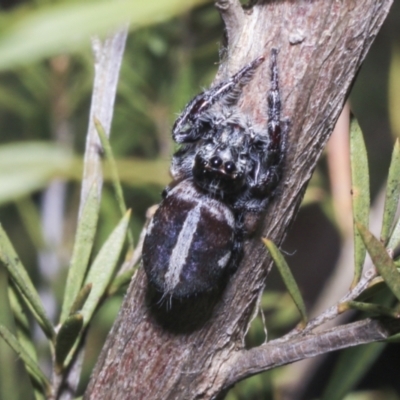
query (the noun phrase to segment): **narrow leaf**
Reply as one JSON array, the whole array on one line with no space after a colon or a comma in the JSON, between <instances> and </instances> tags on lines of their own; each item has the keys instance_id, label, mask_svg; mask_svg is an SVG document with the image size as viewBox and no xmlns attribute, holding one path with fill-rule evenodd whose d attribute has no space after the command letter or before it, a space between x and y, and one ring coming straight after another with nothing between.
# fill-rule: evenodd
<instances>
[{"instance_id":1,"label":"narrow leaf","mask_svg":"<svg viewBox=\"0 0 400 400\"><path fill-rule=\"evenodd\" d=\"M20 400L18 393L14 393L18 382L21 382L25 378L20 377L19 369L17 364L13 362L15 359L15 352L0 338L0 399ZM0 323L6 326L13 326L13 317L10 306L11 306L7 294L7 290L11 283L6 270L0 263Z\"/></svg>"},{"instance_id":2,"label":"narrow leaf","mask_svg":"<svg viewBox=\"0 0 400 400\"><path fill-rule=\"evenodd\" d=\"M125 215L127 209L125 203L117 167L111 146L108 138L100 121L96 118L94 118L94 123L98 134L107 159L109 163L109 165L113 187L116 195L117 203L120 209L121 215ZM128 230L128 237L131 249L133 249L134 245L132 234Z\"/></svg>"},{"instance_id":3,"label":"narrow leaf","mask_svg":"<svg viewBox=\"0 0 400 400\"><path fill-rule=\"evenodd\" d=\"M390 290L385 283L382 277L378 276L372 280L369 284L367 288L358 296L356 300L364 302L363 301L371 299L374 296L383 292L389 292L392 297L392 294Z\"/></svg>"},{"instance_id":4,"label":"narrow leaf","mask_svg":"<svg viewBox=\"0 0 400 400\"><path fill-rule=\"evenodd\" d=\"M120 209L122 215L125 215L126 211L126 206L124 200L122 189L120 182L118 171L110 143L102 125L100 121L96 118L94 118L94 123L102 145L104 151L109 164L112 182L113 184L117 199L117 202Z\"/></svg>"},{"instance_id":5,"label":"narrow leaf","mask_svg":"<svg viewBox=\"0 0 400 400\"><path fill-rule=\"evenodd\" d=\"M349 309L353 309L364 312L376 316L387 316L393 318L399 318L400 314L398 310L377 304L373 304L369 303L354 301L350 301L343 304L342 303L341 308L343 307Z\"/></svg>"},{"instance_id":6,"label":"narrow leaf","mask_svg":"<svg viewBox=\"0 0 400 400\"><path fill-rule=\"evenodd\" d=\"M115 278L112 282L108 289L108 296L111 296L119 291L120 289L126 285L128 285L131 280L133 275L137 269L133 269L128 270L117 276Z\"/></svg>"},{"instance_id":7,"label":"narrow leaf","mask_svg":"<svg viewBox=\"0 0 400 400\"><path fill-rule=\"evenodd\" d=\"M104 294L106 289L109 284L113 274L124 243L129 221L130 213L130 209L128 211L103 245L96 258L90 268L88 275L85 280L86 284L90 283L93 285L90 294L83 307L81 313L84 318L84 326L87 326L99 302Z\"/></svg>"},{"instance_id":8,"label":"narrow leaf","mask_svg":"<svg viewBox=\"0 0 400 400\"><path fill-rule=\"evenodd\" d=\"M17 289L21 292L24 300L33 313L34 316L48 338L52 339L55 335L54 329L46 314L38 294L24 267L18 257L2 226L0 224L0 259L4 264Z\"/></svg>"},{"instance_id":9,"label":"narrow leaf","mask_svg":"<svg viewBox=\"0 0 400 400\"><path fill-rule=\"evenodd\" d=\"M61 327L57 335L56 340L55 351L56 367L59 374L62 370L64 361L69 352L72 348L76 341L79 336L83 326L83 318L81 314L75 314L68 317Z\"/></svg>"},{"instance_id":10,"label":"narrow leaf","mask_svg":"<svg viewBox=\"0 0 400 400\"><path fill-rule=\"evenodd\" d=\"M395 250L400 244L400 218L399 218L394 228L389 240L387 244L387 248L391 250Z\"/></svg>"},{"instance_id":11,"label":"narrow leaf","mask_svg":"<svg viewBox=\"0 0 400 400\"><path fill-rule=\"evenodd\" d=\"M129 158L131 159L119 159L116 161L121 181L128 184L137 184L135 185L150 184L164 186L168 183L170 179L168 169L169 164L168 160L148 160ZM106 163L104 165L104 176L105 180L110 180L111 176L110 165Z\"/></svg>"},{"instance_id":12,"label":"narrow leaf","mask_svg":"<svg viewBox=\"0 0 400 400\"><path fill-rule=\"evenodd\" d=\"M28 318L22 305L23 301L21 295L15 288L11 283L8 287L8 297L15 321L17 338L20 344L24 347L26 351L33 360L38 361L37 352L31 337L31 330Z\"/></svg>"},{"instance_id":13,"label":"narrow leaf","mask_svg":"<svg viewBox=\"0 0 400 400\"><path fill-rule=\"evenodd\" d=\"M305 325L307 322L307 318L305 305L299 289L295 280L288 265L285 260L282 254L272 241L268 239L263 238L262 240L269 251L274 261L291 296L301 316L302 322Z\"/></svg>"},{"instance_id":14,"label":"narrow leaf","mask_svg":"<svg viewBox=\"0 0 400 400\"><path fill-rule=\"evenodd\" d=\"M344 350L340 355L330 379L321 399L322 400L340 400L344 399L346 394L357 384L384 349L387 344L381 343L374 343L366 345L360 346Z\"/></svg>"},{"instance_id":15,"label":"narrow leaf","mask_svg":"<svg viewBox=\"0 0 400 400\"><path fill-rule=\"evenodd\" d=\"M45 249L45 241L44 241L39 212L37 207L34 202L30 197L23 197L15 202L16 207L21 219L30 238L33 243L37 249Z\"/></svg>"},{"instance_id":16,"label":"narrow leaf","mask_svg":"<svg viewBox=\"0 0 400 400\"><path fill-rule=\"evenodd\" d=\"M61 315L61 323L63 323L71 312L71 307L77 296L82 286L87 269L90 255L93 247L99 213L100 203L99 204L97 184L93 184L90 190L85 204L83 208L81 218L79 219L71 262L68 274Z\"/></svg>"},{"instance_id":17,"label":"narrow leaf","mask_svg":"<svg viewBox=\"0 0 400 400\"><path fill-rule=\"evenodd\" d=\"M400 115L398 111L400 108L400 47L396 42L392 47L390 64L389 69L388 94L388 106L389 118L391 126L391 131L395 136L400 137Z\"/></svg>"},{"instance_id":18,"label":"narrow leaf","mask_svg":"<svg viewBox=\"0 0 400 400\"><path fill-rule=\"evenodd\" d=\"M45 395L36 388L33 388L34 392L35 400L46 400L46 399Z\"/></svg>"},{"instance_id":19,"label":"narrow leaf","mask_svg":"<svg viewBox=\"0 0 400 400\"><path fill-rule=\"evenodd\" d=\"M72 166L72 154L64 149L51 143L37 142L15 143L0 146L0 204L2 204L26 195L45 186L52 179L56 176L65 174Z\"/></svg>"},{"instance_id":20,"label":"narrow leaf","mask_svg":"<svg viewBox=\"0 0 400 400\"><path fill-rule=\"evenodd\" d=\"M369 185L369 175L367 153L361 130L356 119L353 119L351 123L350 138L351 171L352 179L352 187L351 191L352 195L353 220L359 222L365 226L369 225L370 194ZM354 227L354 253L355 261L354 276L352 286L354 287L360 279L366 254L366 249L364 244L357 229Z\"/></svg>"},{"instance_id":21,"label":"narrow leaf","mask_svg":"<svg viewBox=\"0 0 400 400\"><path fill-rule=\"evenodd\" d=\"M392 259L391 259L382 243L369 232L366 227L359 223L356 223L356 226L372 260L375 266L387 285L398 300L400 300L400 275Z\"/></svg>"},{"instance_id":22,"label":"narrow leaf","mask_svg":"<svg viewBox=\"0 0 400 400\"><path fill-rule=\"evenodd\" d=\"M2 70L63 52L81 47L87 43L93 34L105 34L111 30L130 21L132 28L164 20L176 14L184 12L197 4L201 4L205 0L194 0L189 2L182 0L154 0L143 2L135 0L124 0L116 2L91 1L79 2L46 2L46 6L36 7L30 12L6 15L10 21L2 30L0 44L0 70Z\"/></svg>"},{"instance_id":23,"label":"narrow leaf","mask_svg":"<svg viewBox=\"0 0 400 400\"><path fill-rule=\"evenodd\" d=\"M81 310L87 299L90 293L92 288L92 284L88 284L84 285L84 286L79 292L74 302L71 307L70 314L71 315L75 314L76 313Z\"/></svg>"},{"instance_id":24,"label":"narrow leaf","mask_svg":"<svg viewBox=\"0 0 400 400\"><path fill-rule=\"evenodd\" d=\"M400 196L400 146L399 139L397 139L394 147L390 166L388 175L388 179L386 191L384 211L383 218L381 233L381 241L385 244L387 244L391 228L392 228ZM394 249L394 247L390 247L388 248ZM391 243L394 244L396 248L396 243ZM398 225L400 224L399 220Z\"/></svg>"},{"instance_id":25,"label":"narrow leaf","mask_svg":"<svg viewBox=\"0 0 400 400\"><path fill-rule=\"evenodd\" d=\"M47 378L41 370L37 363L34 361L20 344L13 334L4 326L0 324L0 335L11 348L15 351L25 364L27 370L31 377L47 391L49 390L50 384Z\"/></svg>"},{"instance_id":26,"label":"narrow leaf","mask_svg":"<svg viewBox=\"0 0 400 400\"><path fill-rule=\"evenodd\" d=\"M81 158L76 157L69 152L51 143L41 142L24 142L2 145L0 147L0 199L0 205L27 195L44 187L55 177L80 181L82 177L83 162ZM130 184L151 184L165 186L169 180L168 169L169 161L164 159L154 160L147 160L130 158L116 160L121 181ZM111 180L111 174L109 164L105 162L104 169L104 180Z\"/></svg>"},{"instance_id":27,"label":"narrow leaf","mask_svg":"<svg viewBox=\"0 0 400 400\"><path fill-rule=\"evenodd\" d=\"M85 282L85 286L91 285L91 291L80 313L83 317L83 329L88 325L94 312L105 294L115 270L116 265L120 255L125 239L129 223L130 213L129 209L126 214L103 245L96 258L92 264ZM68 366L77 348L77 340L75 345L63 364Z\"/></svg>"}]
</instances>

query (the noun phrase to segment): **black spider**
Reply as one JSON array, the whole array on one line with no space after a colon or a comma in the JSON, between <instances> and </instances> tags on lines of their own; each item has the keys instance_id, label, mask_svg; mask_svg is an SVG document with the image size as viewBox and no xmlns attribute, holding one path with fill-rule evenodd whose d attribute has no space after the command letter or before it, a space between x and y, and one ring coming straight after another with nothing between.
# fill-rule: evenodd
<instances>
[{"instance_id":1,"label":"black spider","mask_svg":"<svg viewBox=\"0 0 400 400\"><path fill-rule=\"evenodd\" d=\"M172 135L174 140L183 146L173 155L171 170L173 181L163 192L163 199L148 228L143 249L143 264L150 283L165 296L179 298L193 296L216 287L226 269L235 270L242 249L243 237L243 220L246 214L264 212L281 178L288 123L281 122L281 103L278 84L277 49L271 49L271 85L268 95L268 121L266 129L259 130L253 126L251 115L244 115L237 109L236 104L244 86L249 82L258 66L264 61L264 57L259 57L247 65L229 79L196 96L186 107L173 126Z\"/></svg>"}]
</instances>

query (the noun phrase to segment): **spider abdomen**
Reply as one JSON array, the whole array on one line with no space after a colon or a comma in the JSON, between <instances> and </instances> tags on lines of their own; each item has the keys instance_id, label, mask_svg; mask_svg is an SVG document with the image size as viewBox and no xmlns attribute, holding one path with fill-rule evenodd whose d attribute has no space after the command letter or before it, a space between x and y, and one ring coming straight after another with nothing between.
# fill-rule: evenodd
<instances>
[{"instance_id":1,"label":"spider abdomen","mask_svg":"<svg viewBox=\"0 0 400 400\"><path fill-rule=\"evenodd\" d=\"M168 193L155 214L149 226L143 248L143 263L148 279L159 292L179 298L192 296L210 290L216 286L231 258L233 250L235 237L234 233L235 219L230 208L223 203L204 194L189 181L183 181L172 189Z\"/></svg>"}]
</instances>

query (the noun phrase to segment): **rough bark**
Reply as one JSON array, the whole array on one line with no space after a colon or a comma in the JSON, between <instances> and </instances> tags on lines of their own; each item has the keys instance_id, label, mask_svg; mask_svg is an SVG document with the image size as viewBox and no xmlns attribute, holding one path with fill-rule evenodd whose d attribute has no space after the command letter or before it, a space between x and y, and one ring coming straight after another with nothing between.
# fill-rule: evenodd
<instances>
[{"instance_id":1,"label":"rough bark","mask_svg":"<svg viewBox=\"0 0 400 400\"><path fill-rule=\"evenodd\" d=\"M174 302L168 311L157 303L141 268L132 281L120 313L101 354L85 396L86 399L202 399L215 398L240 379L268 368L336 349L385 338L392 332L383 322L366 320L363 327L345 326L343 331L314 334L279 345L279 349L266 345L250 350L244 349L244 337L266 280L271 262L257 235L246 242L244 259L236 273L231 277L223 291L188 301ZM226 57L219 70L217 80L229 76L245 64L263 54L267 59L247 88L240 105L258 124L266 124L266 93L269 88L269 61L271 47L279 48L278 62L284 119L289 117L291 124L284 177L279 187L279 193L272 202L267 212L262 234L280 244L296 213L303 194L318 159L340 113L354 78L391 5L392 0L332 0L260 1L244 12L234 0L221 0L216 2L227 27L228 44ZM368 332L363 337L356 337L361 332Z\"/></svg>"}]
</instances>

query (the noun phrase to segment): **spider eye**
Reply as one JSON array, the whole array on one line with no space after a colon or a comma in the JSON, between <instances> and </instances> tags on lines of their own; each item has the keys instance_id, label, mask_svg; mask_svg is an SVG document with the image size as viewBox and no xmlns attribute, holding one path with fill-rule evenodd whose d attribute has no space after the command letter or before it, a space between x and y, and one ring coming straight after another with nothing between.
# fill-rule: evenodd
<instances>
[{"instance_id":1,"label":"spider eye","mask_svg":"<svg viewBox=\"0 0 400 400\"><path fill-rule=\"evenodd\" d=\"M200 166L202 168L206 166L207 165L207 161L199 154L197 154L195 160L195 164L196 166Z\"/></svg>"},{"instance_id":2,"label":"spider eye","mask_svg":"<svg viewBox=\"0 0 400 400\"><path fill-rule=\"evenodd\" d=\"M210 159L210 163L212 167L216 168L220 167L222 163L222 159L220 157L216 156L215 156Z\"/></svg>"},{"instance_id":3,"label":"spider eye","mask_svg":"<svg viewBox=\"0 0 400 400\"><path fill-rule=\"evenodd\" d=\"M225 164L225 171L228 173L233 173L236 169L236 168L235 164L231 161L227 161Z\"/></svg>"},{"instance_id":4,"label":"spider eye","mask_svg":"<svg viewBox=\"0 0 400 400\"><path fill-rule=\"evenodd\" d=\"M210 122L208 121L201 121L200 124L200 129L207 130L211 130L213 128Z\"/></svg>"}]
</instances>

